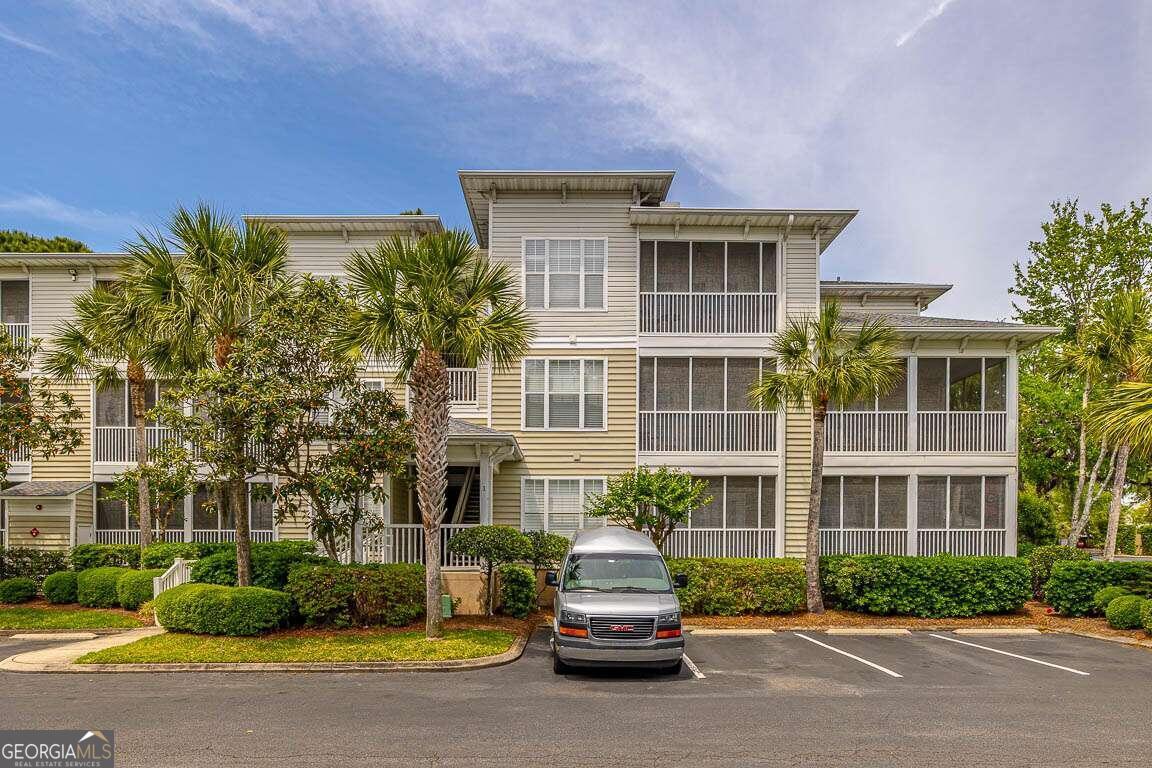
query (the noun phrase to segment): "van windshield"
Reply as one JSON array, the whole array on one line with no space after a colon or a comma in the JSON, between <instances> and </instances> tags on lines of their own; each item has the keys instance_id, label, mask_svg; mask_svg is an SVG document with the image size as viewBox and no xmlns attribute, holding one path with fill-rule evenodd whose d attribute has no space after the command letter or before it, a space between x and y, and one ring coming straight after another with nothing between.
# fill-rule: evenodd
<instances>
[{"instance_id":1,"label":"van windshield","mask_svg":"<svg viewBox=\"0 0 1152 768\"><path fill-rule=\"evenodd\" d=\"M565 567L561 589L565 591L586 591L663 593L672 592L667 569L662 557L658 555L628 554L572 554Z\"/></svg>"}]
</instances>

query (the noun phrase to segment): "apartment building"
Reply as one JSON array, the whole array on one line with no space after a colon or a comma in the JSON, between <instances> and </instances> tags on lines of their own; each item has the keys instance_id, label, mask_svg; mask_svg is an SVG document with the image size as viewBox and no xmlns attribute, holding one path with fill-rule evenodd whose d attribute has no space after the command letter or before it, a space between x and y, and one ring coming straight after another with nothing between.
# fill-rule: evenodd
<instances>
[{"instance_id":1,"label":"apartment building","mask_svg":"<svg viewBox=\"0 0 1152 768\"><path fill-rule=\"evenodd\" d=\"M767 352L770 339L790 319L815 312L822 301L839 300L850 324L881 314L900 332L904 375L894 391L873 401L840 405L828 416L822 514L823 550L829 553L1014 554L1017 475L1017 356L1053 329L932 316L924 312L950 285L820 280L820 258L857 213L851 210L688 208L668 200L672 171L555 172L462 171L458 175L477 244L517 276L538 334L528 355L511 369L452 367L453 411L445 540L462 527L488 522L567 533L585 525L584 499L602 490L607 478L638 465L679 467L707 480L713 500L672 536L669 554L718 556L802 556L810 481L810 415L799 408L767 413L748 403L747 388L773 363ZM100 390L82 384L69 387L90 418L81 450L61 458L18 457L4 492L4 539L12 546L61 546L84 541L131 542L138 536L122 506L105 498L106 483L134 461L130 418L122 389ZM71 310L71 299L96 281L115 278L119 254L0 254L0 315L11 333L47 338ZM338 276L349 252L395 235L415 238L443 227L437 216L253 216L285 231L294 270ZM388 524L356 542L366 560L411 561L424 557L414 492L402 478L393 478L382 514ZM234 510L206 511L201 491L173 513L169 539L228 540ZM247 511L257 539L307 537L306 520L280 522L269 505L253 498ZM368 363L363 378L406 399L406 388L377 364ZM166 437L163 425L148 426L157 444ZM466 568L470 563L446 554L446 565Z\"/></svg>"}]
</instances>

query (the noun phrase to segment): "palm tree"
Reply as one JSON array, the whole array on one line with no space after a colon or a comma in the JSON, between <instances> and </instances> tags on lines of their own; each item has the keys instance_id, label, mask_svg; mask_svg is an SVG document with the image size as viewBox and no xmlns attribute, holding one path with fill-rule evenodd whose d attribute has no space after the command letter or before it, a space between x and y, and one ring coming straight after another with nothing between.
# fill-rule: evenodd
<instances>
[{"instance_id":1,"label":"palm tree","mask_svg":"<svg viewBox=\"0 0 1152 768\"><path fill-rule=\"evenodd\" d=\"M1142 390L1138 383L1147 382L1152 369L1152 296L1142 291L1121 291L1104 300L1084 332L1081 367L1094 367L1106 381L1110 381L1111 389L1090 417L1090 421L1098 422L1106 439L1114 437L1116 448L1104 556L1108 561L1115 557L1117 536L1130 455L1133 445L1143 443L1144 437L1139 430L1140 420L1125 417L1140 414L1139 401L1134 399Z\"/></svg>"},{"instance_id":2,"label":"palm tree","mask_svg":"<svg viewBox=\"0 0 1152 768\"><path fill-rule=\"evenodd\" d=\"M429 638L442 637L440 527L445 511L450 389L445 359L450 356L470 368L483 360L498 370L509 367L526 352L534 333L511 272L480 255L467 231L451 231L427 235L415 241L396 237L373 248L354 252L345 267L359 305L349 320L342 346L352 354L376 356L396 366L398 379L406 380L411 390L411 412L416 444L417 496L424 526L427 606L426 633Z\"/></svg>"},{"instance_id":3,"label":"palm tree","mask_svg":"<svg viewBox=\"0 0 1152 768\"><path fill-rule=\"evenodd\" d=\"M179 206L170 218L168 236L140 234L138 242L128 245L128 250L139 263L140 275L133 291L135 298L155 311L156 327L162 343L155 347L157 359L179 359L192 366L221 369L227 366L234 347L242 340L262 307L266 306L292 284L287 272L287 244L282 232L257 221L241 225L202 202L192 211ZM234 510L238 584L245 587L251 583L251 536L247 512L246 471L247 434L225 418L219 425L221 439L234 458L224 484L230 507Z\"/></svg>"},{"instance_id":4,"label":"palm tree","mask_svg":"<svg viewBox=\"0 0 1152 768\"><path fill-rule=\"evenodd\" d=\"M859 329L852 329L841 319L839 303L831 301L823 305L818 315L793 319L771 344L770 352L776 359L776 370L765 374L751 389L751 399L762 408L776 410L782 407L812 408L812 463L806 551L807 605L810 612L824 612L819 573L820 541L819 530L826 416L830 404L845 403L886 394L897 381L901 360L895 356L898 335L882 317L866 320Z\"/></svg>"},{"instance_id":5,"label":"palm tree","mask_svg":"<svg viewBox=\"0 0 1152 768\"><path fill-rule=\"evenodd\" d=\"M138 467L145 468L149 460L146 393L147 377L145 362L151 355L156 341L154 319L147 305L133 299L133 287L137 278L139 263L130 263L122 272L119 287L113 290L98 285L74 299L75 318L60 328L45 362L45 370L56 378L71 382L90 376L99 390L125 380L134 422L134 437ZM137 504L140 547L147 547L152 542L150 491L146 473L140 472L137 481ZM120 372L121 365L125 368L123 378Z\"/></svg>"}]
</instances>

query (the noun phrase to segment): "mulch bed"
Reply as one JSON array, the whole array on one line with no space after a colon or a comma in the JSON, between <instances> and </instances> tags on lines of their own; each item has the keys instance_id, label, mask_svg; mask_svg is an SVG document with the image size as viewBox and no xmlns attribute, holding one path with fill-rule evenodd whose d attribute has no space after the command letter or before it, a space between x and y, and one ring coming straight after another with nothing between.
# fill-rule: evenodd
<instances>
[{"instance_id":1,"label":"mulch bed","mask_svg":"<svg viewBox=\"0 0 1152 768\"><path fill-rule=\"evenodd\" d=\"M136 619L140 618L137 612L124 610L120 608L91 608L74 603L70 604L52 604L40 596L30 601L17 604L3 604L7 608L33 608L48 611L99 611L113 613Z\"/></svg>"}]
</instances>

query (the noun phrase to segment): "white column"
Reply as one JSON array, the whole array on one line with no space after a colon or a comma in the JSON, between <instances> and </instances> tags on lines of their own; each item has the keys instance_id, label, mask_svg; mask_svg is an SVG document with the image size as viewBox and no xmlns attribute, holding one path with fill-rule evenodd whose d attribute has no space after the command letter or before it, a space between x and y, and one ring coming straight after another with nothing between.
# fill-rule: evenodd
<instances>
[{"instance_id":1,"label":"white column","mask_svg":"<svg viewBox=\"0 0 1152 768\"><path fill-rule=\"evenodd\" d=\"M1017 553L1017 528L1018 476L1015 470L1007 476L1005 484L1005 512L1004 516L1006 531L1005 555L1014 557Z\"/></svg>"},{"instance_id":2,"label":"white column","mask_svg":"<svg viewBox=\"0 0 1152 768\"><path fill-rule=\"evenodd\" d=\"M907 542L906 551L908 556L914 556L918 554L917 528L918 508L918 475L910 474L908 478L907 499L907 516L906 520L907 530Z\"/></svg>"},{"instance_id":3,"label":"white column","mask_svg":"<svg viewBox=\"0 0 1152 768\"><path fill-rule=\"evenodd\" d=\"M1007 437L1006 447L1009 452L1015 454L1018 448L1018 354L1014 351L1008 354L1006 369L1006 403L1007 407L1006 422Z\"/></svg>"},{"instance_id":4,"label":"white column","mask_svg":"<svg viewBox=\"0 0 1152 768\"><path fill-rule=\"evenodd\" d=\"M191 542L193 537L192 533L193 529L194 497L193 493L185 496L184 503L184 538L185 542Z\"/></svg>"},{"instance_id":5,"label":"white column","mask_svg":"<svg viewBox=\"0 0 1152 768\"><path fill-rule=\"evenodd\" d=\"M491 525L493 521L492 499L493 469L491 455L491 450L485 447L480 450L479 461L480 521L481 525Z\"/></svg>"},{"instance_id":6,"label":"white column","mask_svg":"<svg viewBox=\"0 0 1152 768\"><path fill-rule=\"evenodd\" d=\"M917 411L918 407L917 398L918 366L918 356L910 355L907 359L906 383L907 393L907 448L909 452L916 452L918 448L917 441Z\"/></svg>"}]
</instances>

